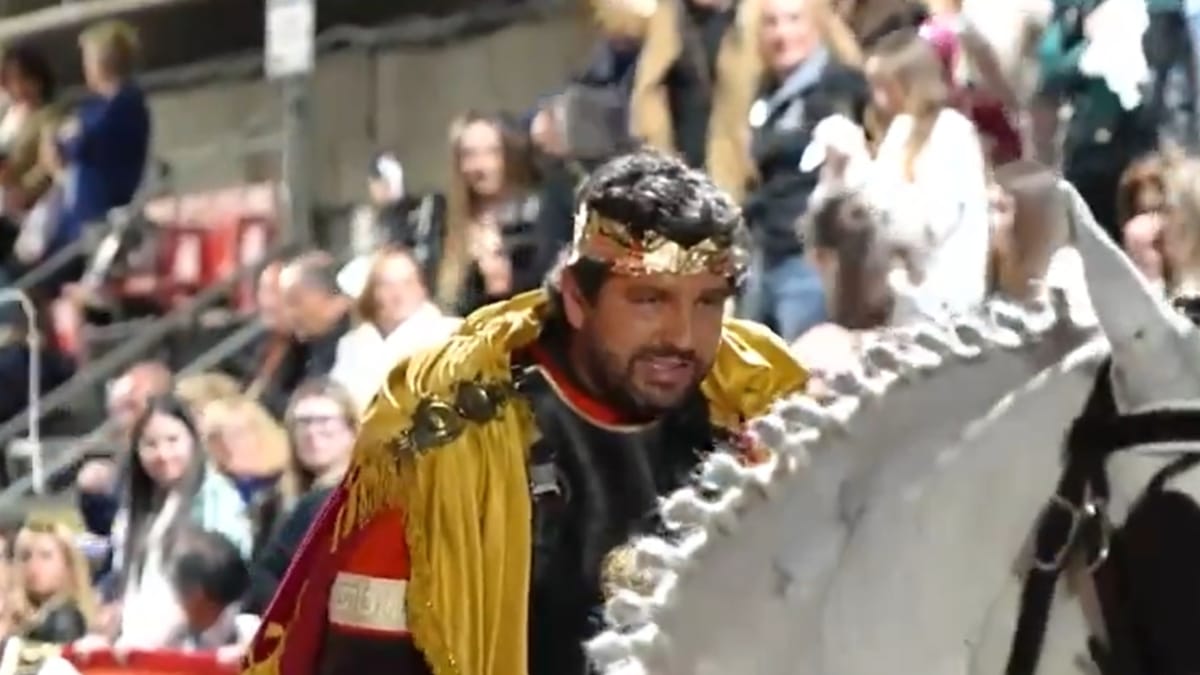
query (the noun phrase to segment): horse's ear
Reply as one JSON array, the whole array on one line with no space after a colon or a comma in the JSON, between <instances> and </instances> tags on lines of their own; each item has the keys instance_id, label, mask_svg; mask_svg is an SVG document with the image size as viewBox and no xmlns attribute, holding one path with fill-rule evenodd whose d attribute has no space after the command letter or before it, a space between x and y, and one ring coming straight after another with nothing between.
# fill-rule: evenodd
<instances>
[{"instance_id":1,"label":"horse's ear","mask_svg":"<svg viewBox=\"0 0 1200 675\"><path fill-rule=\"evenodd\" d=\"M1071 241L1083 261L1086 284L1096 316L1107 339L1114 348L1137 339L1147 338L1165 332L1179 333L1187 322L1174 311L1097 222L1090 209L1072 185L1060 180L1060 188L1066 196Z\"/></svg>"}]
</instances>

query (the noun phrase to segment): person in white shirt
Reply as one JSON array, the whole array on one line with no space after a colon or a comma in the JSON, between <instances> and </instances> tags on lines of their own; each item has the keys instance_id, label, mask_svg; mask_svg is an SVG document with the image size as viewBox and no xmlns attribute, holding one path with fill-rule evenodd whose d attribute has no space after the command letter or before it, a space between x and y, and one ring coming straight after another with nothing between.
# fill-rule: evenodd
<instances>
[{"instance_id":1,"label":"person in white shirt","mask_svg":"<svg viewBox=\"0 0 1200 675\"><path fill-rule=\"evenodd\" d=\"M445 316L431 301L419 267L409 251L398 248L388 248L377 253L372 260L366 283L358 299L359 325L341 338L330 378L347 388L362 411L366 408L393 365L423 348L439 344L459 326L461 319Z\"/></svg>"},{"instance_id":2,"label":"person in white shirt","mask_svg":"<svg viewBox=\"0 0 1200 675\"><path fill-rule=\"evenodd\" d=\"M890 238L910 254L910 282L922 305L952 314L967 311L982 302L985 294L989 239L988 184L984 151L973 123L952 107L945 71L933 47L914 34L897 34L884 39L865 66L872 89L873 103L887 124L874 162L874 179L888 186L891 217Z\"/></svg>"}]
</instances>

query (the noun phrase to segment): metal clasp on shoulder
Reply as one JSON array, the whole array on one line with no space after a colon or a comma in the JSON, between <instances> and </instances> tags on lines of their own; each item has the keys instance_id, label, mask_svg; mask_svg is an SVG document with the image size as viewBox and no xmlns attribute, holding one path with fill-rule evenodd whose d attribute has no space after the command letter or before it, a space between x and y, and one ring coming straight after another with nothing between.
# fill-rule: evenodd
<instances>
[{"instance_id":1,"label":"metal clasp on shoulder","mask_svg":"<svg viewBox=\"0 0 1200 675\"><path fill-rule=\"evenodd\" d=\"M1093 526L1097 527L1095 545L1089 548L1086 570L1090 573L1095 571L1107 560L1111 547L1112 525L1107 516L1104 500L1088 499L1078 506L1060 495L1054 494L1044 508L1038 520L1038 536L1049 520L1060 512L1069 518L1066 536L1049 559L1043 558L1037 548L1039 542L1035 541L1035 548L1033 556L1033 567L1042 572L1059 572L1063 570L1071 554L1075 551L1086 528Z\"/></svg>"}]
</instances>

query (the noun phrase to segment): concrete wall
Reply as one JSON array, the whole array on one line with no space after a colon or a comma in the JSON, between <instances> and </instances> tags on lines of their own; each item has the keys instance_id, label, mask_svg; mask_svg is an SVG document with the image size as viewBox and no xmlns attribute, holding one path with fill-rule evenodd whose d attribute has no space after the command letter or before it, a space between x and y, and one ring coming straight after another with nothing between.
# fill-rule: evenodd
<instances>
[{"instance_id":1,"label":"concrete wall","mask_svg":"<svg viewBox=\"0 0 1200 675\"><path fill-rule=\"evenodd\" d=\"M482 38L434 49L414 51L344 51L320 60L314 86L316 136L314 146L319 202L342 203L363 198L367 161L375 148L389 148L401 153L412 189L439 188L447 172L446 131L454 115L468 108L517 111L526 109L538 97L561 85L566 77L583 63L592 40L583 17L572 13L509 28ZM282 112L278 84L263 81L227 83L188 90L163 92L151 96L155 127L155 154L173 163L180 186L190 190L217 187L278 176L279 150L247 152L245 125L258 123L259 133L278 134Z\"/></svg>"}]
</instances>

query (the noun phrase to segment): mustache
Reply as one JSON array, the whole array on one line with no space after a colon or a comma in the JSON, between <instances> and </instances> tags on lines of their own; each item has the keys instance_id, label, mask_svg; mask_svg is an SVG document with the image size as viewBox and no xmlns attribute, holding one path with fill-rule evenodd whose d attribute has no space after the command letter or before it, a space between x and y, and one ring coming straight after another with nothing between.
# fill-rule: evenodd
<instances>
[{"instance_id":1,"label":"mustache","mask_svg":"<svg viewBox=\"0 0 1200 675\"><path fill-rule=\"evenodd\" d=\"M663 346L646 348L639 350L634 354L633 359L635 361L659 358L667 358L683 360L695 366L700 366L700 359L696 352L689 350L682 350L675 348Z\"/></svg>"}]
</instances>

